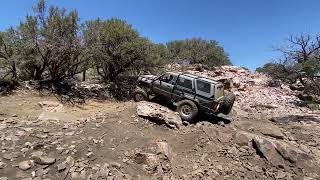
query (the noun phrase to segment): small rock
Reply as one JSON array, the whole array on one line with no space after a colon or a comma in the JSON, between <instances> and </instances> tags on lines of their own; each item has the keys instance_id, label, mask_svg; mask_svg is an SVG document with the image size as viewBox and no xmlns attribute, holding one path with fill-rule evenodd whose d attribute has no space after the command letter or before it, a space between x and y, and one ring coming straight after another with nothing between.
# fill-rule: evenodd
<instances>
[{"instance_id":1,"label":"small rock","mask_svg":"<svg viewBox=\"0 0 320 180\"><path fill-rule=\"evenodd\" d=\"M8 180L8 178L6 177L0 177L0 180Z\"/></svg>"},{"instance_id":2,"label":"small rock","mask_svg":"<svg viewBox=\"0 0 320 180\"><path fill-rule=\"evenodd\" d=\"M249 165L245 164L244 167L248 169L250 171L254 171L255 170L252 166L248 164Z\"/></svg>"},{"instance_id":3,"label":"small rock","mask_svg":"<svg viewBox=\"0 0 320 180\"><path fill-rule=\"evenodd\" d=\"M29 148L23 148L22 147L21 152L24 152L22 153L29 151Z\"/></svg>"},{"instance_id":4,"label":"small rock","mask_svg":"<svg viewBox=\"0 0 320 180\"><path fill-rule=\"evenodd\" d=\"M31 168L32 163L29 159L28 161L23 161L19 163L19 168L22 170L27 170Z\"/></svg>"},{"instance_id":5,"label":"small rock","mask_svg":"<svg viewBox=\"0 0 320 180\"><path fill-rule=\"evenodd\" d=\"M100 169L98 173L99 175L99 176L107 178L105 177L108 177L110 171L109 166L108 162L107 164L106 162Z\"/></svg>"},{"instance_id":6,"label":"small rock","mask_svg":"<svg viewBox=\"0 0 320 180\"><path fill-rule=\"evenodd\" d=\"M200 160L201 158L201 162L204 162L206 160L208 155L210 155L208 153L204 153L201 157Z\"/></svg>"},{"instance_id":7,"label":"small rock","mask_svg":"<svg viewBox=\"0 0 320 180\"><path fill-rule=\"evenodd\" d=\"M73 136L75 132L73 131L65 133L66 136Z\"/></svg>"},{"instance_id":8,"label":"small rock","mask_svg":"<svg viewBox=\"0 0 320 180\"><path fill-rule=\"evenodd\" d=\"M218 135L218 140L222 143L226 143L230 142L230 141L232 138L232 134L219 132Z\"/></svg>"},{"instance_id":9,"label":"small rock","mask_svg":"<svg viewBox=\"0 0 320 180\"><path fill-rule=\"evenodd\" d=\"M57 168L59 172L65 170L66 168L66 163L61 163L57 165Z\"/></svg>"},{"instance_id":10,"label":"small rock","mask_svg":"<svg viewBox=\"0 0 320 180\"><path fill-rule=\"evenodd\" d=\"M63 147L57 147L56 149L59 154L60 154L66 149Z\"/></svg>"},{"instance_id":11,"label":"small rock","mask_svg":"<svg viewBox=\"0 0 320 180\"><path fill-rule=\"evenodd\" d=\"M143 169L146 171L151 173L155 171L157 168L159 164L159 158L156 154L146 153L136 153L134 159L135 163L139 164L143 164Z\"/></svg>"},{"instance_id":12,"label":"small rock","mask_svg":"<svg viewBox=\"0 0 320 180\"><path fill-rule=\"evenodd\" d=\"M261 173L263 171L261 167L257 166L254 167L254 168L256 172Z\"/></svg>"},{"instance_id":13,"label":"small rock","mask_svg":"<svg viewBox=\"0 0 320 180\"><path fill-rule=\"evenodd\" d=\"M72 150L76 148L76 145L70 145L69 148L70 149Z\"/></svg>"},{"instance_id":14,"label":"small rock","mask_svg":"<svg viewBox=\"0 0 320 180\"><path fill-rule=\"evenodd\" d=\"M69 156L68 156L65 161L68 165L72 167L73 166L74 166L75 161L73 157Z\"/></svg>"},{"instance_id":15,"label":"small rock","mask_svg":"<svg viewBox=\"0 0 320 180\"><path fill-rule=\"evenodd\" d=\"M85 155L89 158L93 155L93 152L90 152Z\"/></svg>"},{"instance_id":16,"label":"small rock","mask_svg":"<svg viewBox=\"0 0 320 180\"><path fill-rule=\"evenodd\" d=\"M238 156L239 152L239 150L235 147L233 146L232 148L228 150L228 153L232 154L236 156Z\"/></svg>"},{"instance_id":17,"label":"small rock","mask_svg":"<svg viewBox=\"0 0 320 180\"><path fill-rule=\"evenodd\" d=\"M54 158L52 158L44 156L33 156L33 159L35 163L42 165L50 165L54 163L55 163L56 159Z\"/></svg>"},{"instance_id":18,"label":"small rock","mask_svg":"<svg viewBox=\"0 0 320 180\"><path fill-rule=\"evenodd\" d=\"M33 147L32 146L32 143L28 142L27 141L24 145L29 148Z\"/></svg>"},{"instance_id":19,"label":"small rock","mask_svg":"<svg viewBox=\"0 0 320 180\"><path fill-rule=\"evenodd\" d=\"M302 144L300 145L300 149L307 153L310 153L310 150L306 145Z\"/></svg>"},{"instance_id":20,"label":"small rock","mask_svg":"<svg viewBox=\"0 0 320 180\"><path fill-rule=\"evenodd\" d=\"M194 164L192 167L193 170L196 170L200 167L196 164Z\"/></svg>"},{"instance_id":21,"label":"small rock","mask_svg":"<svg viewBox=\"0 0 320 180\"><path fill-rule=\"evenodd\" d=\"M216 166L217 170L222 171L223 169L222 165L218 165Z\"/></svg>"},{"instance_id":22,"label":"small rock","mask_svg":"<svg viewBox=\"0 0 320 180\"><path fill-rule=\"evenodd\" d=\"M116 162L111 162L110 165L111 167L118 168L118 170L121 166L122 165Z\"/></svg>"},{"instance_id":23,"label":"small rock","mask_svg":"<svg viewBox=\"0 0 320 180\"><path fill-rule=\"evenodd\" d=\"M19 156L17 154L11 153L5 153L3 156L4 159L9 160L13 160L11 159L16 158Z\"/></svg>"},{"instance_id":24,"label":"small rock","mask_svg":"<svg viewBox=\"0 0 320 180\"><path fill-rule=\"evenodd\" d=\"M40 176L47 175L50 169L51 168L47 168L45 169L40 168L36 170L36 176Z\"/></svg>"},{"instance_id":25,"label":"small rock","mask_svg":"<svg viewBox=\"0 0 320 180\"><path fill-rule=\"evenodd\" d=\"M6 167L8 165L6 163L2 162L0 162L0 169L2 169Z\"/></svg>"},{"instance_id":26,"label":"small rock","mask_svg":"<svg viewBox=\"0 0 320 180\"><path fill-rule=\"evenodd\" d=\"M32 171L31 174L31 175L33 179L36 175L35 171Z\"/></svg>"},{"instance_id":27,"label":"small rock","mask_svg":"<svg viewBox=\"0 0 320 180\"><path fill-rule=\"evenodd\" d=\"M248 146L249 141L250 141L248 137L240 132L238 132L234 135L233 139L234 140L232 141L240 146Z\"/></svg>"},{"instance_id":28,"label":"small rock","mask_svg":"<svg viewBox=\"0 0 320 180\"><path fill-rule=\"evenodd\" d=\"M286 177L286 173L282 171L279 171L277 174L276 179L281 179Z\"/></svg>"},{"instance_id":29,"label":"small rock","mask_svg":"<svg viewBox=\"0 0 320 180\"><path fill-rule=\"evenodd\" d=\"M32 158L34 156L41 156L45 153L41 151L34 151L36 152L32 152L31 154Z\"/></svg>"},{"instance_id":30,"label":"small rock","mask_svg":"<svg viewBox=\"0 0 320 180\"><path fill-rule=\"evenodd\" d=\"M173 156L172 150L168 143L164 141L159 141L158 143L157 141L158 150L159 152L164 154L166 156L171 160L172 160Z\"/></svg>"}]
</instances>

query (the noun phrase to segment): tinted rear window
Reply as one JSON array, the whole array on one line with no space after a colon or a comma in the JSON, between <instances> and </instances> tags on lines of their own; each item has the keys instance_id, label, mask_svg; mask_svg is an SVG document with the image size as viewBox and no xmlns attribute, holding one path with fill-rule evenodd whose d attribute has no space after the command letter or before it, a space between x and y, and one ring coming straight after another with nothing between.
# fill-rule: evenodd
<instances>
[{"instance_id":1,"label":"tinted rear window","mask_svg":"<svg viewBox=\"0 0 320 180\"><path fill-rule=\"evenodd\" d=\"M177 84L177 85L190 89L192 89L192 81L188 79L182 78L184 77L179 77Z\"/></svg>"},{"instance_id":2,"label":"tinted rear window","mask_svg":"<svg viewBox=\"0 0 320 180\"><path fill-rule=\"evenodd\" d=\"M197 81L197 90L200 91L204 92L209 94L210 92L210 86L211 88L210 83L204 81L198 80Z\"/></svg>"}]
</instances>

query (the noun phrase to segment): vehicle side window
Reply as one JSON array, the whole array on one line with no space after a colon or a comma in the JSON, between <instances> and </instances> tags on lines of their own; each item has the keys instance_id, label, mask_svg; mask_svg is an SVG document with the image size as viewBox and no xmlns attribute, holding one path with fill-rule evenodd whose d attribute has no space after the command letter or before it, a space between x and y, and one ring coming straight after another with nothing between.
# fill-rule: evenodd
<instances>
[{"instance_id":1,"label":"vehicle side window","mask_svg":"<svg viewBox=\"0 0 320 180\"><path fill-rule=\"evenodd\" d=\"M177 77L171 74L164 74L166 75L162 76L161 81L172 84L176 83L175 82Z\"/></svg>"},{"instance_id":2,"label":"vehicle side window","mask_svg":"<svg viewBox=\"0 0 320 180\"><path fill-rule=\"evenodd\" d=\"M161 81L164 82L168 83L170 80L170 75L169 74L165 74L161 77Z\"/></svg>"},{"instance_id":3,"label":"vehicle side window","mask_svg":"<svg viewBox=\"0 0 320 180\"><path fill-rule=\"evenodd\" d=\"M200 91L210 94L210 91L211 87L210 83L204 81L198 80L197 79L197 83L196 87L197 85L197 90Z\"/></svg>"},{"instance_id":4,"label":"vehicle side window","mask_svg":"<svg viewBox=\"0 0 320 180\"><path fill-rule=\"evenodd\" d=\"M184 77L179 77L177 84L178 85L192 90L192 81L190 79L182 78Z\"/></svg>"}]
</instances>

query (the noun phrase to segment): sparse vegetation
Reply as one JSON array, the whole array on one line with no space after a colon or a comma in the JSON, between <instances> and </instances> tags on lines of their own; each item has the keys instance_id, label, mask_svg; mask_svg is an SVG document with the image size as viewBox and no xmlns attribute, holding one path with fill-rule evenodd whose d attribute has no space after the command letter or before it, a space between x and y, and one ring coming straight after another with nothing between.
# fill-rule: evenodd
<instances>
[{"instance_id":1,"label":"sparse vegetation","mask_svg":"<svg viewBox=\"0 0 320 180\"><path fill-rule=\"evenodd\" d=\"M35 16L27 16L25 22L21 22L17 29L20 39L19 38L20 46L18 52L21 62L23 62L21 68L29 79L44 80L50 80L54 82L60 81L67 77L71 77L82 71L79 68L82 61L80 58L80 54L82 53L81 40L78 35L79 23L79 18L76 11L67 12L67 10L52 6L47 10L44 0L40 0L35 8Z\"/></svg>"},{"instance_id":2,"label":"sparse vegetation","mask_svg":"<svg viewBox=\"0 0 320 180\"><path fill-rule=\"evenodd\" d=\"M277 49L283 54L281 59L273 63L267 63L262 67L257 69L258 72L264 72L268 74L273 78L282 80L288 82L292 84L297 82L301 83L304 87L306 93L316 94L320 95L320 77L319 79L320 71L320 36L318 35L313 37L313 36L306 34L302 34L298 36L292 36L288 39L288 43L287 47Z\"/></svg>"},{"instance_id":3,"label":"sparse vegetation","mask_svg":"<svg viewBox=\"0 0 320 180\"><path fill-rule=\"evenodd\" d=\"M211 40L209 41L198 38L193 38L191 39L173 41L168 43L167 42L167 46L169 53L170 58L179 63L197 64L199 63L210 66L231 65L228 55L221 46L219 46L217 41Z\"/></svg>"},{"instance_id":4,"label":"sparse vegetation","mask_svg":"<svg viewBox=\"0 0 320 180\"><path fill-rule=\"evenodd\" d=\"M0 75L3 74L0 78L4 79L11 76L12 80L17 78L17 58L16 54L17 50L17 36L16 32L12 27L5 32L0 32Z\"/></svg>"},{"instance_id":5,"label":"sparse vegetation","mask_svg":"<svg viewBox=\"0 0 320 180\"><path fill-rule=\"evenodd\" d=\"M117 19L112 19L105 21L97 20L86 22L83 34L84 34L84 43L85 51L89 58L93 62L98 74L106 81L114 81L120 74L124 73L137 72L150 69L159 63L160 58L157 54L157 50L155 45L145 38L140 37L139 33L124 21Z\"/></svg>"},{"instance_id":6,"label":"sparse vegetation","mask_svg":"<svg viewBox=\"0 0 320 180\"><path fill-rule=\"evenodd\" d=\"M103 20L99 19L86 21L82 25L76 10L69 11L65 9L54 6L47 7L45 0L39 0L34 9L34 14L26 16L25 20L20 23L16 28L11 28L4 32L0 32L0 78L9 78L17 80L36 80L45 81L51 83L62 81L67 78L72 78L77 74L82 74L82 80L86 80L86 73L88 69L95 69L95 72L106 82L115 81L119 75L135 75L145 72L153 72L156 68L165 64L174 62L183 63L188 62L192 64L201 63L212 67L231 63L228 56L215 40L204 40L197 38L175 41L170 42L166 44L155 44L151 42L146 38L141 36L133 27L124 20L116 19Z\"/></svg>"}]
</instances>

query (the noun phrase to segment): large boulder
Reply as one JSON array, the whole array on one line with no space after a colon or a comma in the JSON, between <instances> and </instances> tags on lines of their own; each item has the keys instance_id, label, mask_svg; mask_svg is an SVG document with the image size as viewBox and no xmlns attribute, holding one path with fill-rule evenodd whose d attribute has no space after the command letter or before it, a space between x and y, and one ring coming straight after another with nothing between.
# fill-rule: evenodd
<instances>
[{"instance_id":1,"label":"large boulder","mask_svg":"<svg viewBox=\"0 0 320 180\"><path fill-rule=\"evenodd\" d=\"M277 145L272 141L269 140L271 139L267 139L261 136L256 136L252 138L253 147L256 148L258 154L266 159L270 162L275 165L280 165L284 164L285 160L282 157L277 150Z\"/></svg>"},{"instance_id":2,"label":"large boulder","mask_svg":"<svg viewBox=\"0 0 320 180\"><path fill-rule=\"evenodd\" d=\"M164 124L171 128L175 128L179 129L181 127L182 123L182 121L179 115L168 108L155 103L142 101L137 103L137 114L142 117L145 118L146 118L158 124Z\"/></svg>"},{"instance_id":3,"label":"large boulder","mask_svg":"<svg viewBox=\"0 0 320 180\"><path fill-rule=\"evenodd\" d=\"M267 122L261 121L262 122L244 121L234 121L236 122L232 122L232 126L233 126L238 129L240 129L246 131L251 131L258 132L264 135L279 139L284 139L285 135L283 134L281 130L278 126L266 121Z\"/></svg>"},{"instance_id":4,"label":"large boulder","mask_svg":"<svg viewBox=\"0 0 320 180\"><path fill-rule=\"evenodd\" d=\"M312 159L312 157L308 155L303 151L299 148L282 140L273 139L258 135L242 131L238 131L238 135L241 135L251 142L252 142L252 147L256 149L258 154L266 159L273 164L276 165L284 164L284 162L289 161L287 162L293 163L299 166L309 166L308 162Z\"/></svg>"}]
</instances>

